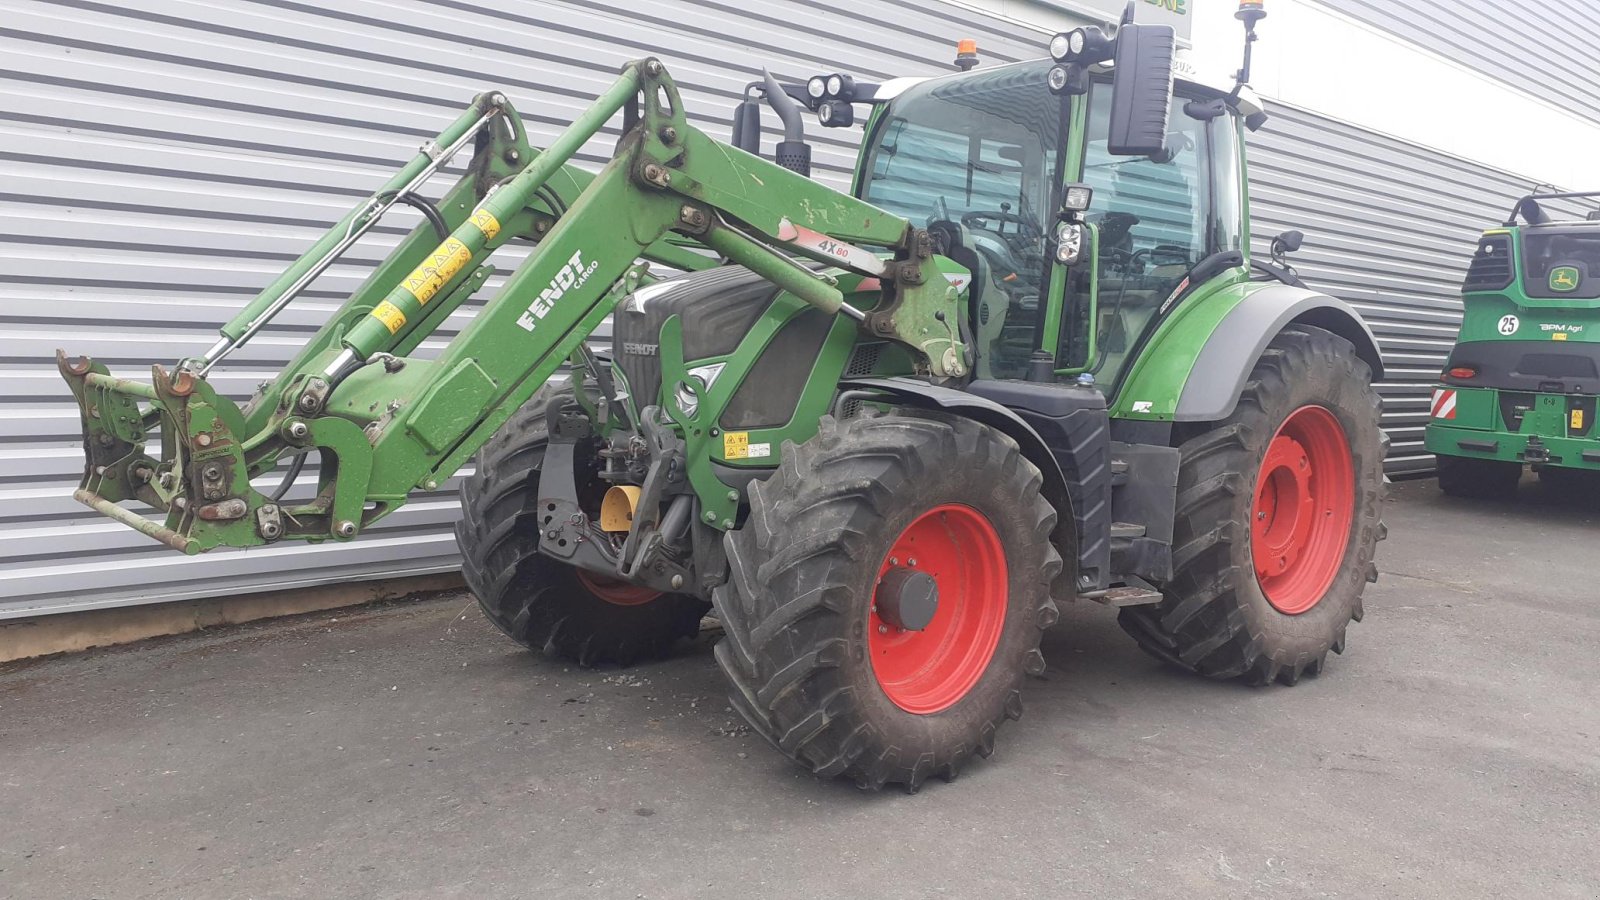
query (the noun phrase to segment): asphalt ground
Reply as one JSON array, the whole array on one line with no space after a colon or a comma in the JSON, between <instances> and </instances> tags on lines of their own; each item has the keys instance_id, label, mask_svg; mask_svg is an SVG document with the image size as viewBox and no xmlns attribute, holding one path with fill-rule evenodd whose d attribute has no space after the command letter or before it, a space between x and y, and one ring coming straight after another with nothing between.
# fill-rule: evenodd
<instances>
[{"instance_id":1,"label":"asphalt ground","mask_svg":"<svg viewBox=\"0 0 1600 900\"><path fill-rule=\"evenodd\" d=\"M521 651L488 625L465 595L304 616L0 668L0 897L808 897L1600 897L1600 590L1596 590L1599 505L1527 486L1516 504L1451 501L1425 480L1396 486L1365 619L1322 677L1263 690L1204 681L1156 664L1118 630L1112 610L1080 602L1045 639L1050 671L1027 692L1025 717L1002 730L997 752L949 785L935 780L915 796L814 780L749 733L727 707L706 634L671 660L632 669L588 671Z\"/></svg>"}]
</instances>

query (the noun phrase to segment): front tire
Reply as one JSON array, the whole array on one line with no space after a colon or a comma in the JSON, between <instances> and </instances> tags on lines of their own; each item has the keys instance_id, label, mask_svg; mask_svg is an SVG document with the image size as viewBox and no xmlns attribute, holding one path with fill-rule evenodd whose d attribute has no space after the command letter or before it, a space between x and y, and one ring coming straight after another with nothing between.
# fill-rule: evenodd
<instances>
[{"instance_id":1,"label":"front tire","mask_svg":"<svg viewBox=\"0 0 1600 900\"><path fill-rule=\"evenodd\" d=\"M1375 545L1386 534L1380 518L1385 443L1380 427L1380 404L1367 368L1348 341L1321 329L1297 325L1276 336L1258 362L1231 416L1182 442L1174 546L1174 578L1163 586L1164 601L1154 606L1124 608L1119 623L1149 653L1172 664L1214 678L1295 684L1303 674L1321 674L1329 650L1343 653L1348 623L1363 616L1362 595L1365 585L1376 580Z\"/></svg>"},{"instance_id":2,"label":"front tire","mask_svg":"<svg viewBox=\"0 0 1600 900\"><path fill-rule=\"evenodd\" d=\"M586 667L611 663L621 665L668 656L679 639L695 637L709 604L691 595L662 593L578 569L539 552L538 491L548 437L545 411L552 405L574 403L570 386L545 387L524 405L480 451L474 472L461 487L462 516L455 529L463 560L463 576L487 618L512 639L534 651L547 650ZM580 496L589 495L585 505L596 509L606 486L588 472L577 472Z\"/></svg>"},{"instance_id":3,"label":"front tire","mask_svg":"<svg viewBox=\"0 0 1600 900\"><path fill-rule=\"evenodd\" d=\"M716 646L716 659L732 685L731 702L757 730L788 756L822 777L846 776L867 790L898 782L913 792L932 773L952 780L973 754L988 756L1002 721L1020 716L1023 675L1043 673L1040 636L1059 617L1050 592L1064 565L1050 541L1057 515L1040 493L1042 476L1006 435L968 419L892 415L838 420L825 416L817 436L798 446L786 444L778 472L751 487L749 519L725 539L732 577L712 597L727 637ZM930 578L938 589L930 620L912 621L896 587L914 578Z\"/></svg>"}]
</instances>

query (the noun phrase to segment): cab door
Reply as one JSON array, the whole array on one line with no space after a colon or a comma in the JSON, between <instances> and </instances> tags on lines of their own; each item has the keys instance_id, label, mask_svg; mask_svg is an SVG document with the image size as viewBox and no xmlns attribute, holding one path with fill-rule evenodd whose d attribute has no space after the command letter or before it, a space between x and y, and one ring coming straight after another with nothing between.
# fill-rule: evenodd
<instances>
[{"instance_id":1,"label":"cab door","mask_svg":"<svg viewBox=\"0 0 1600 900\"><path fill-rule=\"evenodd\" d=\"M1107 152L1111 83L1094 82L1089 93L1083 166L1076 179L1094 188L1093 204L1083 218L1096 228L1094 278L1068 277L1061 330L1056 351L1059 375L1076 376L1087 372L1108 396L1113 394L1145 338L1188 285L1188 274L1201 262L1219 251L1243 249L1238 131L1231 111L1205 118L1192 115L1202 97L1180 86L1176 91L1165 153L1143 157L1113 156Z\"/></svg>"}]
</instances>

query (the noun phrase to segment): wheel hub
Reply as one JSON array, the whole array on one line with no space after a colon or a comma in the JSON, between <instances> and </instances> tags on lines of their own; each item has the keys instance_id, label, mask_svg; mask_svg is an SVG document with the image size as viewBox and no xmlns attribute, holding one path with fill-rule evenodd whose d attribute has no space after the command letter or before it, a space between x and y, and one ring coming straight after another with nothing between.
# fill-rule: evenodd
<instances>
[{"instance_id":1,"label":"wheel hub","mask_svg":"<svg viewBox=\"0 0 1600 900\"><path fill-rule=\"evenodd\" d=\"M1306 543L1315 515L1310 487L1312 472L1309 458L1303 446L1292 437L1281 435L1273 440L1263 461L1256 500L1254 528L1257 543L1254 558L1258 577L1266 578L1282 574L1297 561Z\"/></svg>"},{"instance_id":2,"label":"wheel hub","mask_svg":"<svg viewBox=\"0 0 1600 900\"><path fill-rule=\"evenodd\" d=\"M963 504L942 504L926 512L905 528L892 544L879 569L868 619L868 647L873 672L885 695L899 707L911 713L934 714L957 704L980 681L998 645L1005 621L1009 587L1005 552L998 533L983 513Z\"/></svg>"},{"instance_id":3,"label":"wheel hub","mask_svg":"<svg viewBox=\"0 0 1600 900\"><path fill-rule=\"evenodd\" d=\"M886 625L905 631L924 631L936 615L938 600L938 583L929 573L903 566L892 566L881 578L874 596L875 612Z\"/></svg>"},{"instance_id":4,"label":"wheel hub","mask_svg":"<svg viewBox=\"0 0 1600 900\"><path fill-rule=\"evenodd\" d=\"M1282 613L1296 615L1314 607L1331 586L1343 560L1356 503L1353 458L1345 431L1336 416L1323 406L1304 406L1288 416L1270 442L1261 462L1251 510L1251 542L1253 569L1269 602Z\"/></svg>"}]
</instances>

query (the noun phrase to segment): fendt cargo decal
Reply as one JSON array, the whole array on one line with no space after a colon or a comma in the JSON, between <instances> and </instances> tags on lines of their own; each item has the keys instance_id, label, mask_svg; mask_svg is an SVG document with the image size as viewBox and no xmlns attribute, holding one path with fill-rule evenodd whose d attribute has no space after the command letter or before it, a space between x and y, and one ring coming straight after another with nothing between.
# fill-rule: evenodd
<instances>
[{"instance_id":1,"label":"fendt cargo decal","mask_svg":"<svg viewBox=\"0 0 1600 900\"><path fill-rule=\"evenodd\" d=\"M598 266L598 262L591 262L585 265L582 256L582 250L578 250L556 275L551 282L527 308L517 321L517 325L530 332L534 331L539 321L546 317L556 303L569 291L583 284Z\"/></svg>"}]
</instances>

